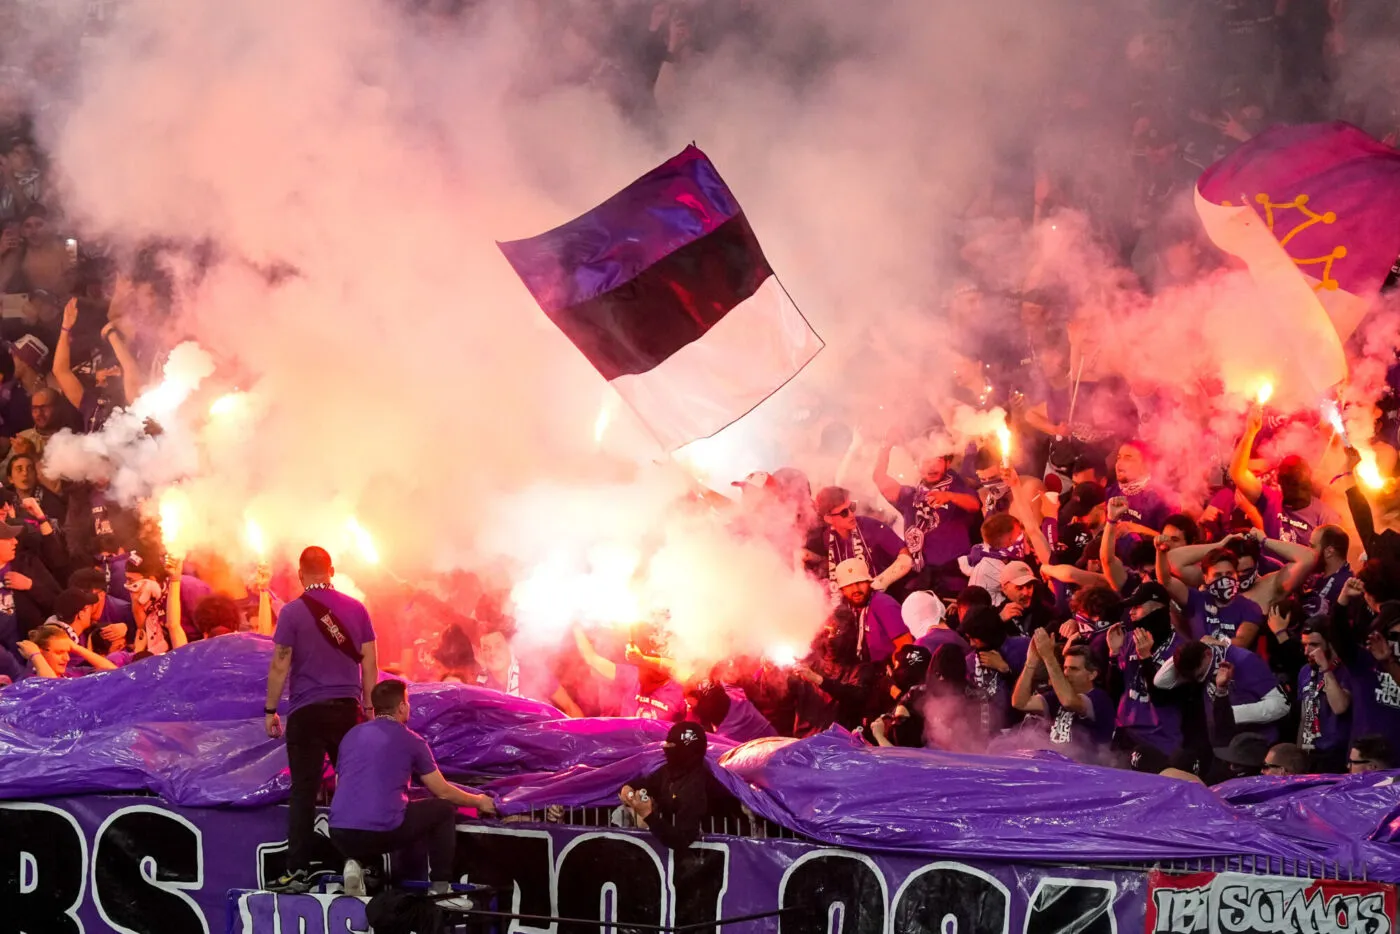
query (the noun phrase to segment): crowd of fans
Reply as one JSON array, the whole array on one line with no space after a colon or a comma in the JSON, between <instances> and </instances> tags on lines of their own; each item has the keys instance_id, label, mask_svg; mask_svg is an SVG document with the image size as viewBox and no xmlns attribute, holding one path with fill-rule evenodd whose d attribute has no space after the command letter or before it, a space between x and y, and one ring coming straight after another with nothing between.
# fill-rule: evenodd
<instances>
[{"instance_id":1,"label":"crowd of fans","mask_svg":"<svg viewBox=\"0 0 1400 934\"><path fill-rule=\"evenodd\" d=\"M569 716L617 715L699 723L706 731L736 740L812 734L838 725L872 743L977 752L1046 747L1088 762L1216 780L1243 774L1365 771L1394 767L1400 736L1400 539L1389 518L1393 489L1363 490L1352 476L1360 455L1318 427L1320 457L1262 458L1263 440L1289 420L1256 404L1227 466L1180 489L1165 484L1173 454L1140 440L1163 406L1187 409L1206 385L1143 393L1110 367L1086 381L1067 338L1077 311L1062 293L1017 284L978 264L974 236L980 222L1030 224L1063 208L1088 213L1098 238L1149 293L1194 280L1210 263L1202 235L1157 209L1190 184L1201 169L1272 120L1350 116L1382 138L1400 129L1392 68L1363 90L1333 82L1369 44L1397 33L1397 14L1382 3L1198 2L1163 5L1147 29L1107 52L1124 75L1123 172L1102 183L1083 177L1053 144L1037 148L1018 180L997 182L985 215L968 221L963 278L947 297L950 336L968 377L949 400L1009 410L1010 455L993 438L956 450L943 411L886 439L865 479L882 501L856 502L847 486L819 486L798 467L751 474L721 508L735 535L769 541L828 590L832 614L815 640L795 657L729 658L702 672L668 657L664 618L626 628L574 629L566 646L519 649L507 596L460 586L446 598L388 596L371 607L408 629L427 612L440 636L402 664L412 675L468 682L550 703ZM272 633L277 607L296 587L261 568L253 581L232 580L215 558L168 558L153 523L108 497L102 483L65 483L44 471L44 447L57 431L94 432L149 381L161 354L172 289L148 255L121 257L67 235L49 157L37 147L13 75L35 80L33 62L14 65L0 96L0 329L7 341L0 378L0 679L63 678L108 670L231 632ZM604 87L626 112L646 116L663 71L739 35L760 41L758 5L736 0L726 17L704 17L685 4L619 5L612 19L561 18L554 39L576 50L574 78ZM1392 465L1396 422L1388 397L1377 407L1376 450ZM992 303L1013 309L1016 328L973 327ZM1218 85L1185 80L1184 63L1210 60ZM890 465L897 447L911 452L917 475L905 482ZM1067 93L1054 119L1073 127L1078 99Z\"/></svg>"}]
</instances>

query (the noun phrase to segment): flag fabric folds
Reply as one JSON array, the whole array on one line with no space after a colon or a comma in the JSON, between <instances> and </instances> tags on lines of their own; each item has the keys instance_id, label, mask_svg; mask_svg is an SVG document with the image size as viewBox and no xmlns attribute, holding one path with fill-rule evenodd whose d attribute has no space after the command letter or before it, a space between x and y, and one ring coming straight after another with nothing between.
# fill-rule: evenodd
<instances>
[{"instance_id":1,"label":"flag fabric folds","mask_svg":"<svg viewBox=\"0 0 1400 934\"><path fill-rule=\"evenodd\" d=\"M1291 338L1301 370L1313 389L1321 390L1346 376L1343 346L1389 278L1400 254L1400 153L1346 122L1270 128L1203 172L1196 188L1196 206L1207 232L1218 247L1244 260L1279 318L1279 334Z\"/></svg>"},{"instance_id":2,"label":"flag fabric folds","mask_svg":"<svg viewBox=\"0 0 1400 934\"><path fill-rule=\"evenodd\" d=\"M631 406L668 450L714 434L748 412L797 374L822 349L822 342L779 284L739 204L704 153L692 145L589 212L537 237L497 244L542 309Z\"/></svg>"}]
</instances>

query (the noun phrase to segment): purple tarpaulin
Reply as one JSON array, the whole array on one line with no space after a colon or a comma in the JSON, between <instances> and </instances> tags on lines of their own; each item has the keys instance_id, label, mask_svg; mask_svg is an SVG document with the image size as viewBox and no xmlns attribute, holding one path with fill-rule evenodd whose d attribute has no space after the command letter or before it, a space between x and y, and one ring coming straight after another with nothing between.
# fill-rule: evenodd
<instances>
[{"instance_id":1,"label":"purple tarpaulin","mask_svg":"<svg viewBox=\"0 0 1400 934\"><path fill-rule=\"evenodd\" d=\"M715 737L710 758L718 778L756 813L815 840L851 848L989 858L1034 853L1037 859L1081 862L1166 860L1222 854L1364 863L1383 878L1400 878L1391 857L1400 789L1374 776L1343 780L1323 792L1315 780L1302 780L1266 794L1236 782L1220 794L1196 785L1143 774L1081 765L1052 756L998 757L869 748L834 730L805 740L764 739L738 747ZM232 635L112 672L67 681L29 681L0 692L0 798L21 799L113 791L150 791L175 804L252 806L285 800L288 788L283 744L264 735L261 714L270 640ZM602 805L613 803L620 785L660 765L663 724L621 719L565 720L549 706L472 686L435 684L413 688L413 726L428 738L445 772L490 790L508 815L551 804Z\"/></svg>"}]
</instances>

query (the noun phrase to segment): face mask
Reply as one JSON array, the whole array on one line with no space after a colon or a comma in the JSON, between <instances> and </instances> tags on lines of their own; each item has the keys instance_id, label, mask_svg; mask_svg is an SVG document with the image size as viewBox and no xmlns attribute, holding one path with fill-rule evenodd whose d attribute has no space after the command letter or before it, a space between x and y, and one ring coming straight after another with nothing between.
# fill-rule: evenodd
<instances>
[{"instance_id":1,"label":"face mask","mask_svg":"<svg viewBox=\"0 0 1400 934\"><path fill-rule=\"evenodd\" d=\"M1206 593L1218 603L1227 604L1235 598L1240 591L1240 582L1234 578L1226 577L1219 577L1207 584L1205 588Z\"/></svg>"},{"instance_id":2,"label":"face mask","mask_svg":"<svg viewBox=\"0 0 1400 934\"><path fill-rule=\"evenodd\" d=\"M1008 484L1000 480L993 480L993 481L981 483L980 488L983 500L987 502L995 503L1003 498L1009 493L1010 489Z\"/></svg>"},{"instance_id":3,"label":"face mask","mask_svg":"<svg viewBox=\"0 0 1400 934\"><path fill-rule=\"evenodd\" d=\"M1253 587L1258 581L1258 575L1257 568L1240 577L1238 582L1240 591L1247 591Z\"/></svg>"}]
</instances>

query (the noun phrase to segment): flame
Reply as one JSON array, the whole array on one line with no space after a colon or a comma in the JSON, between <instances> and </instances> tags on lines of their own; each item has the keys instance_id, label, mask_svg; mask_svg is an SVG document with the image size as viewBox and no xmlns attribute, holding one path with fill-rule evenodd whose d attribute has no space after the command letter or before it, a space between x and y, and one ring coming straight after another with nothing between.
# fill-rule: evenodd
<instances>
[{"instance_id":1,"label":"flame","mask_svg":"<svg viewBox=\"0 0 1400 934\"><path fill-rule=\"evenodd\" d=\"M790 645L784 644L771 647L765 653L768 660L778 667L783 668L789 668L796 664L798 657L797 650Z\"/></svg>"},{"instance_id":2,"label":"flame","mask_svg":"<svg viewBox=\"0 0 1400 934\"><path fill-rule=\"evenodd\" d=\"M1367 448L1358 452L1360 456L1360 462L1355 469L1354 474L1366 488L1375 491L1387 489L1388 482L1380 470L1374 449Z\"/></svg>"},{"instance_id":3,"label":"flame","mask_svg":"<svg viewBox=\"0 0 1400 934\"><path fill-rule=\"evenodd\" d=\"M574 561L563 555L557 555L534 567L516 583L511 593L514 614L523 635L541 641L558 639L572 624L630 625L645 619L645 609L633 582L642 557L640 551L627 546L600 546L590 551L583 562Z\"/></svg>"},{"instance_id":4,"label":"flame","mask_svg":"<svg viewBox=\"0 0 1400 934\"><path fill-rule=\"evenodd\" d=\"M169 418L214 370L213 360L197 343L187 341L174 348L167 359L160 382L143 393L132 405L132 411L139 417Z\"/></svg>"},{"instance_id":5,"label":"flame","mask_svg":"<svg viewBox=\"0 0 1400 934\"><path fill-rule=\"evenodd\" d=\"M260 564L265 560L267 548L265 535L260 525L253 518L247 517L245 524L245 538L249 547L254 552Z\"/></svg>"},{"instance_id":6,"label":"flame","mask_svg":"<svg viewBox=\"0 0 1400 934\"><path fill-rule=\"evenodd\" d=\"M218 397L211 405L209 411L210 417L216 418L234 413L243 404L243 392L231 392Z\"/></svg>"},{"instance_id":7,"label":"flame","mask_svg":"<svg viewBox=\"0 0 1400 934\"><path fill-rule=\"evenodd\" d=\"M1259 386L1256 395L1256 400L1260 406L1266 405L1272 397L1274 392L1274 386L1272 382L1268 380L1264 380Z\"/></svg>"},{"instance_id":8,"label":"flame","mask_svg":"<svg viewBox=\"0 0 1400 934\"><path fill-rule=\"evenodd\" d=\"M159 502L159 520L162 537L166 550L172 554L181 554L180 537L184 527L184 519L188 509L184 493L173 486L162 493Z\"/></svg>"},{"instance_id":9,"label":"flame","mask_svg":"<svg viewBox=\"0 0 1400 934\"><path fill-rule=\"evenodd\" d=\"M1008 427L1003 425L996 428L996 433L1000 446L1002 467L1010 467L1011 437L1011 433Z\"/></svg>"},{"instance_id":10,"label":"flame","mask_svg":"<svg viewBox=\"0 0 1400 934\"><path fill-rule=\"evenodd\" d=\"M346 526L354 546L363 560L368 564L375 565L380 563L380 554L371 535L353 515L347 521Z\"/></svg>"},{"instance_id":11,"label":"flame","mask_svg":"<svg viewBox=\"0 0 1400 934\"><path fill-rule=\"evenodd\" d=\"M1331 400L1324 400L1321 406L1322 415L1335 433L1345 441L1347 437L1347 432L1337 403Z\"/></svg>"}]
</instances>

